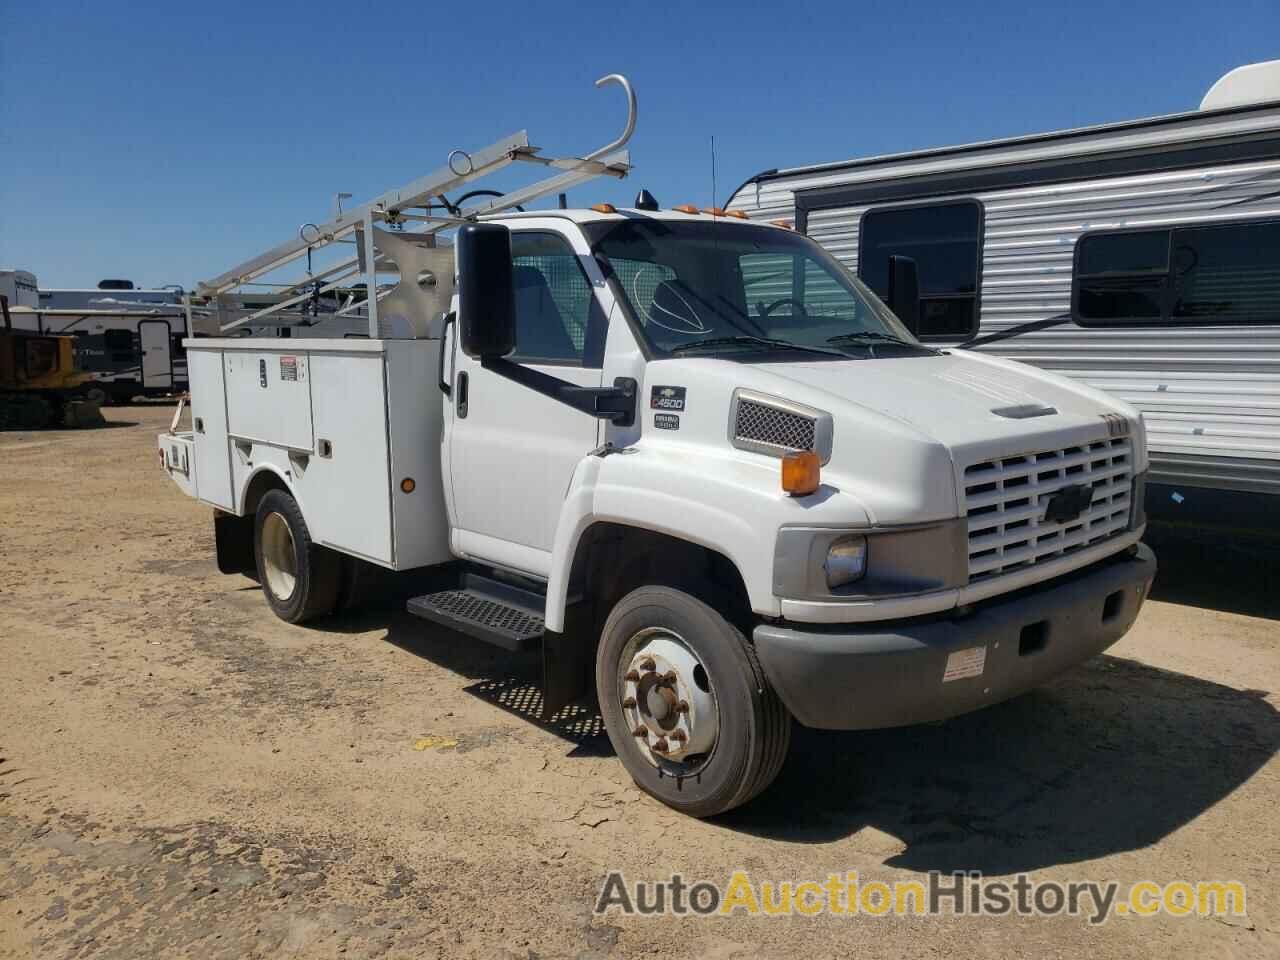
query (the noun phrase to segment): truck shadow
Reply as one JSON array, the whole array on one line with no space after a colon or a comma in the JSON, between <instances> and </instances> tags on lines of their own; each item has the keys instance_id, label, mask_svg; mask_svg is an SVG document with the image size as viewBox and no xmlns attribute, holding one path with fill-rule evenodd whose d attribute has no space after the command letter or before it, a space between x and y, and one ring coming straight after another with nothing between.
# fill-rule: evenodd
<instances>
[{"instance_id":1,"label":"truck shadow","mask_svg":"<svg viewBox=\"0 0 1280 960\"><path fill-rule=\"evenodd\" d=\"M1265 765L1280 747L1280 718L1261 690L1244 691L1103 654L1044 688L1007 703L942 723L890 730L843 733L796 729L787 765L773 787L748 806L719 818L720 825L736 831L795 842L830 843L870 826L902 841L906 849L886 859L888 865L920 871L976 870L1004 874L1090 859L1155 843L1222 800Z\"/></svg>"},{"instance_id":2,"label":"truck shadow","mask_svg":"<svg viewBox=\"0 0 1280 960\"><path fill-rule=\"evenodd\" d=\"M1217 534L1165 525L1151 524L1144 539L1156 553L1160 568L1150 598L1171 603L1280 620L1280 541Z\"/></svg>"},{"instance_id":3,"label":"truck shadow","mask_svg":"<svg viewBox=\"0 0 1280 960\"><path fill-rule=\"evenodd\" d=\"M515 654L405 613L405 602L413 596L445 587L447 582L434 582L429 574L418 576L412 574L383 578L372 589L369 601L360 613L333 618L317 625L328 632L355 633L385 629L384 642L469 680L463 691L558 737L570 745L569 757L613 755L602 720L593 702L570 704L549 719L542 718L541 661L539 653Z\"/></svg>"},{"instance_id":4,"label":"truck shadow","mask_svg":"<svg viewBox=\"0 0 1280 960\"><path fill-rule=\"evenodd\" d=\"M794 726L791 752L778 781L754 802L711 821L718 828L788 843L843 843L870 826L906 847L884 861L892 866L919 871L979 870L997 875L1086 860L1155 843L1221 801L1258 772L1280 750L1280 716L1261 690L1241 690L1114 656L1100 655L1043 688L1009 702L941 723L880 731L830 732ZM385 598L361 616L331 622L333 629L352 632L385 629L384 641L463 677L466 692L564 740L569 757L608 757L613 753L594 703L586 699L548 720L541 719L540 662L536 654L516 656L405 614L401 595ZM881 837L874 849L887 850Z\"/></svg>"}]
</instances>

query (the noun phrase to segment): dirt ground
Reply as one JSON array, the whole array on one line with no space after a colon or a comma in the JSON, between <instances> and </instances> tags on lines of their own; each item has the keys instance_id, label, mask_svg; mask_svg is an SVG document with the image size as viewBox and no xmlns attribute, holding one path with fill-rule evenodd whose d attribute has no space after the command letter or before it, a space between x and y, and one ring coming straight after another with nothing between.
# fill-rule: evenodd
<instances>
[{"instance_id":1,"label":"dirt ground","mask_svg":"<svg viewBox=\"0 0 1280 960\"><path fill-rule=\"evenodd\" d=\"M1280 762L1280 553L1256 546L1157 540L1163 573L1134 631L1113 649L1030 696L943 724L867 734L798 730L780 780L753 805L707 823L680 817L634 789L589 710L538 724L535 665L405 616L394 596L358 617L308 630L275 620L252 582L214 570L210 514L174 488L157 466L153 439L171 413L159 405L107 409L111 429L0 434L0 957L491 957L1040 956L1280 957ZM607 871L620 868L629 879L726 879L740 867L756 878L803 879L856 870L864 881L919 877L931 869L1039 879L1238 879L1249 885L1247 918L1116 918L1094 927L1081 918L593 917L591 908Z\"/></svg>"}]
</instances>

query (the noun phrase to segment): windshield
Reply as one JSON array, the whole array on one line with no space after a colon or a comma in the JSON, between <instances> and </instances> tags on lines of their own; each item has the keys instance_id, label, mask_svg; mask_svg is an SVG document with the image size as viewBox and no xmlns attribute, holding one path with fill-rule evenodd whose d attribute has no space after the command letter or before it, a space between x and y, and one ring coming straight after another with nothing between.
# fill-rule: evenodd
<instances>
[{"instance_id":1,"label":"windshield","mask_svg":"<svg viewBox=\"0 0 1280 960\"><path fill-rule=\"evenodd\" d=\"M706 220L683 222L643 218L584 225L595 252L611 272L644 337L656 354L713 356L754 360L795 360L800 353L834 358L930 355L935 351L922 346L875 296L818 245L802 235L778 229Z\"/></svg>"}]
</instances>

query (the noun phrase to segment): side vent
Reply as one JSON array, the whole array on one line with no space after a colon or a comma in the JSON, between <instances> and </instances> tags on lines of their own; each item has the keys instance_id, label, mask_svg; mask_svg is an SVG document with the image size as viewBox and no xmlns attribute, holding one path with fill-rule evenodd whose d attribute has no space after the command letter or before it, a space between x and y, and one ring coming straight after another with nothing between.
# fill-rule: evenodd
<instances>
[{"instance_id":1,"label":"side vent","mask_svg":"<svg viewBox=\"0 0 1280 960\"><path fill-rule=\"evenodd\" d=\"M832 418L828 413L783 399L740 389L734 392L730 413L729 434L732 444L739 449L780 457L795 451L814 450L824 464L830 459L832 444Z\"/></svg>"}]
</instances>

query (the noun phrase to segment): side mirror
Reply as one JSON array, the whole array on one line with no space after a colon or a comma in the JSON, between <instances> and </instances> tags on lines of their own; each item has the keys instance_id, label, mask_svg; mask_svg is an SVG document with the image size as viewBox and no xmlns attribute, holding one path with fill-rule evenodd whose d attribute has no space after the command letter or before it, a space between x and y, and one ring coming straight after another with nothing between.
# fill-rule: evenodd
<instances>
[{"instance_id":1,"label":"side mirror","mask_svg":"<svg viewBox=\"0 0 1280 960\"><path fill-rule=\"evenodd\" d=\"M913 258L893 254L889 259L888 306L913 335L918 334L920 309L919 285L917 264Z\"/></svg>"},{"instance_id":2,"label":"side mirror","mask_svg":"<svg viewBox=\"0 0 1280 960\"><path fill-rule=\"evenodd\" d=\"M514 282L509 229L501 225L484 223L465 224L459 231L456 240L459 280L460 345L466 355L482 360L502 358L511 353L516 346Z\"/></svg>"}]
</instances>

